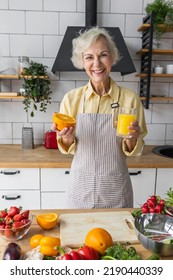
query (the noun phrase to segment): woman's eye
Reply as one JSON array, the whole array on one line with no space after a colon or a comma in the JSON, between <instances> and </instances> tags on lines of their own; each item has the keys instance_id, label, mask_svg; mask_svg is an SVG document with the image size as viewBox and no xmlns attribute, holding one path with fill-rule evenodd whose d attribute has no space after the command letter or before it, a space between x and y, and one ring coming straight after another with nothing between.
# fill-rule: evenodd
<instances>
[{"instance_id":1,"label":"woman's eye","mask_svg":"<svg viewBox=\"0 0 173 280\"><path fill-rule=\"evenodd\" d=\"M85 57L86 60L91 60L93 58L91 57Z\"/></svg>"},{"instance_id":2,"label":"woman's eye","mask_svg":"<svg viewBox=\"0 0 173 280\"><path fill-rule=\"evenodd\" d=\"M109 55L107 53L103 53L102 55L101 53L101 57L104 57Z\"/></svg>"}]
</instances>

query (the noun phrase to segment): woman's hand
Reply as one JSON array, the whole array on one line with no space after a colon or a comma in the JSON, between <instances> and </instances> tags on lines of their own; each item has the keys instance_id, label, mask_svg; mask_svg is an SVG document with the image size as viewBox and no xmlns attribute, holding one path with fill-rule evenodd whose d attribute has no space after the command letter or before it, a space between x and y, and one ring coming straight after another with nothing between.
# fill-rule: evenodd
<instances>
[{"instance_id":1,"label":"woman's hand","mask_svg":"<svg viewBox=\"0 0 173 280\"><path fill-rule=\"evenodd\" d=\"M70 128L65 127L65 128L61 130L62 131L57 130L56 125L54 122L51 127L51 129L57 133L60 138L61 136L61 142L65 149L68 150L69 147L73 144L75 137L75 126L71 126Z\"/></svg>"},{"instance_id":2,"label":"woman's hand","mask_svg":"<svg viewBox=\"0 0 173 280\"><path fill-rule=\"evenodd\" d=\"M131 152L134 148L136 144L138 138L140 134L140 129L138 121L133 121L135 122L132 122L130 126L127 128L131 131L128 134L127 138L123 138L125 139L125 141L127 148L128 152Z\"/></svg>"}]
</instances>

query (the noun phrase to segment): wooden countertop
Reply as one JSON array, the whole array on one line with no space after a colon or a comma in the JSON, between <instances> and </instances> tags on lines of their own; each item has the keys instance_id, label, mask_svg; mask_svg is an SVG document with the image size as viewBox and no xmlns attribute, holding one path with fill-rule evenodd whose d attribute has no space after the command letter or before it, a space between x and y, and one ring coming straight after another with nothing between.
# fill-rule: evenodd
<instances>
[{"instance_id":1,"label":"wooden countertop","mask_svg":"<svg viewBox=\"0 0 173 280\"><path fill-rule=\"evenodd\" d=\"M31 210L31 212L34 216L34 219L31 227L28 233L23 239L16 242L17 243L21 246L23 253L27 252L27 251L31 250L29 243L30 238L35 234L43 234L49 236L58 236L59 238L59 225L57 225L54 229L48 230L44 230L39 227L35 219L35 215L53 212L58 214L58 217L60 214L69 213L93 212L97 212L122 211L129 211L131 212L135 209L123 208L117 209L119 208L115 209L88 209L84 210L74 209L64 209L48 210L50 209L44 210ZM140 243L136 244L132 244L132 246L136 248L137 252L141 255L142 259L147 259L151 254L151 252L150 252L143 247ZM2 259L3 254L5 247L9 242L4 240L0 237L0 259ZM173 257L161 257L160 259L172 260L173 258Z\"/></svg>"},{"instance_id":2,"label":"wooden countertop","mask_svg":"<svg viewBox=\"0 0 173 280\"><path fill-rule=\"evenodd\" d=\"M22 149L21 145L7 145L9 144L3 145L3 143L0 147L0 168L59 168L70 168L73 156L71 155L64 155L59 152L59 150L53 149L47 149L43 146L37 146L33 149ZM156 146L148 146L150 145L144 147L143 155L139 156L133 156L127 158L128 167L131 168L173 168L173 159L156 155L152 153L152 149Z\"/></svg>"}]
</instances>

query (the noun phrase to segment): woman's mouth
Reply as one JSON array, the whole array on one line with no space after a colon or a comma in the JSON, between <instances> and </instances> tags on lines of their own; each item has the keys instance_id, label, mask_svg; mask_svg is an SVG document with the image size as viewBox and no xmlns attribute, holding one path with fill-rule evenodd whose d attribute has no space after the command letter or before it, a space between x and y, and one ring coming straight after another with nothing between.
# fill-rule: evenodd
<instances>
[{"instance_id":1,"label":"woman's mouth","mask_svg":"<svg viewBox=\"0 0 173 280\"><path fill-rule=\"evenodd\" d=\"M104 69L100 69L102 70L93 70L92 72L95 74L102 74L104 71Z\"/></svg>"}]
</instances>

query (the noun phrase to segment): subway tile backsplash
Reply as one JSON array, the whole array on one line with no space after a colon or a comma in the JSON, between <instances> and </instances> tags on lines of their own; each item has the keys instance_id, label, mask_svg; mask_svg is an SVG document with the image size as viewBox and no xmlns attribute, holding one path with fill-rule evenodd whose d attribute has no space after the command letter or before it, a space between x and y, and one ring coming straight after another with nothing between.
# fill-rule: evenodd
<instances>
[{"instance_id":1,"label":"subway tile backsplash","mask_svg":"<svg viewBox=\"0 0 173 280\"><path fill-rule=\"evenodd\" d=\"M52 118L52 113L59 110L60 103L65 93L74 88L86 84L88 77L84 72L58 72L54 75L51 71L54 61L66 30L67 26L85 26L85 0L23 0L0 0L0 70L4 67L14 74L17 70L18 56L29 56L31 60L42 63L48 66L48 73L51 79L52 99L46 113L42 113L38 110L33 118L25 112L23 104L21 100L9 99L0 99L0 144L21 144L22 128L28 122L32 124L34 131L34 140L35 144L42 144L44 139L45 132L50 129ZM137 72L140 72L140 56L136 54L141 46L141 33L136 30L142 23L142 19L145 15L145 6L153 0L98 0L97 7L98 12L97 17L97 25L107 27L119 27L123 35L130 54L134 62ZM148 134L145 139L147 144L157 145L168 144L173 144L173 101L160 101L150 104L150 108L145 111L146 120L148 128ZM163 95L173 97L173 78L165 79L156 79L152 81L151 88L153 95ZM111 73L111 77L120 85L131 88L139 95L139 80L134 73L126 76L121 76L120 73ZM0 80L0 91L18 91L22 86L22 80ZM173 34L167 32L161 40L161 48L168 49L173 47ZM153 67L157 64L161 65L165 68L166 64L172 63L172 56L159 56L153 60Z\"/></svg>"}]
</instances>

